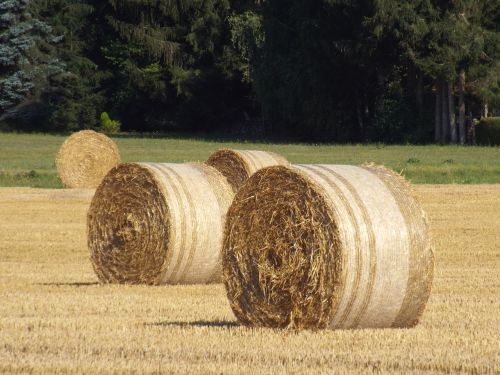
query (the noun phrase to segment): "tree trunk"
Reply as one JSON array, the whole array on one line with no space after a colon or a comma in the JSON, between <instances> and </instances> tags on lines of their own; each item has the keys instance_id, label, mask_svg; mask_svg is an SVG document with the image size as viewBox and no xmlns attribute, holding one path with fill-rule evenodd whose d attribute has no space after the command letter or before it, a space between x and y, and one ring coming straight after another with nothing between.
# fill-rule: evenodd
<instances>
[{"instance_id":1,"label":"tree trunk","mask_svg":"<svg viewBox=\"0 0 500 375\"><path fill-rule=\"evenodd\" d=\"M441 134L441 143L448 143L450 139L450 120L449 115L450 113L448 109L449 102L448 98L447 85L445 81L441 81L441 113L442 113L441 117L442 121Z\"/></svg>"},{"instance_id":2,"label":"tree trunk","mask_svg":"<svg viewBox=\"0 0 500 375\"><path fill-rule=\"evenodd\" d=\"M408 65L408 69L407 78L408 78L407 83L408 97L410 97L415 94L416 86L416 70L414 64L410 62Z\"/></svg>"},{"instance_id":3,"label":"tree trunk","mask_svg":"<svg viewBox=\"0 0 500 375\"><path fill-rule=\"evenodd\" d=\"M474 124L474 122L472 112L469 112L469 127L470 141L469 141L471 145L476 145L475 122Z\"/></svg>"},{"instance_id":4,"label":"tree trunk","mask_svg":"<svg viewBox=\"0 0 500 375\"><path fill-rule=\"evenodd\" d=\"M361 108L361 104L359 98L358 98L356 102L356 112L358 123L358 138L359 140L363 140L364 132L364 127L363 114Z\"/></svg>"},{"instance_id":5,"label":"tree trunk","mask_svg":"<svg viewBox=\"0 0 500 375\"><path fill-rule=\"evenodd\" d=\"M459 116L458 120L459 140L462 145L466 142L465 125L465 118L466 110L464 94L465 92L465 71L462 69L459 74L458 91L459 89Z\"/></svg>"},{"instance_id":6,"label":"tree trunk","mask_svg":"<svg viewBox=\"0 0 500 375\"><path fill-rule=\"evenodd\" d=\"M435 105L435 135L434 139L436 143L442 142L441 141L441 137L442 119L442 108L441 85L439 81L436 81L435 86L436 84L435 97L436 100Z\"/></svg>"},{"instance_id":7,"label":"tree trunk","mask_svg":"<svg viewBox=\"0 0 500 375\"><path fill-rule=\"evenodd\" d=\"M447 81L447 90L448 108L449 114L450 134L450 138L452 143L457 143L458 138L457 135L457 130L455 118L455 104L453 94L453 87L451 82Z\"/></svg>"},{"instance_id":8,"label":"tree trunk","mask_svg":"<svg viewBox=\"0 0 500 375\"><path fill-rule=\"evenodd\" d=\"M377 79L379 87L382 89L384 88L386 81L386 74L380 70L377 70Z\"/></svg>"},{"instance_id":9,"label":"tree trunk","mask_svg":"<svg viewBox=\"0 0 500 375\"><path fill-rule=\"evenodd\" d=\"M420 71L416 74L418 74L416 85L416 104L417 112L420 118L422 116L423 108L423 75Z\"/></svg>"}]
</instances>

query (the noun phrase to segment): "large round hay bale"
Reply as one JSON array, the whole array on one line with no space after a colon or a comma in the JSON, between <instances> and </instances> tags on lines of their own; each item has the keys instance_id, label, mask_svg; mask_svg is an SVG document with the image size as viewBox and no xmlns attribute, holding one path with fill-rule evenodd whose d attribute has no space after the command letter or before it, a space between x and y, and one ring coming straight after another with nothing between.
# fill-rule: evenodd
<instances>
[{"instance_id":1,"label":"large round hay bale","mask_svg":"<svg viewBox=\"0 0 500 375\"><path fill-rule=\"evenodd\" d=\"M424 309L430 293L433 274L433 260L424 213L412 194L409 185L398 175L382 167L326 165L304 165L291 168L280 166L263 169L252 176L238 192L228 212L223 250L223 278L231 307L241 323L252 326L308 328L409 327L416 324Z\"/></svg>"},{"instance_id":2,"label":"large round hay bale","mask_svg":"<svg viewBox=\"0 0 500 375\"><path fill-rule=\"evenodd\" d=\"M253 150L243 150L221 149L212 154L206 162L206 164L212 166L221 172L227 179L235 192L239 189L244 182L252 175L259 170L266 167L278 165L289 165L288 161L282 156L272 152Z\"/></svg>"},{"instance_id":3,"label":"large round hay bale","mask_svg":"<svg viewBox=\"0 0 500 375\"><path fill-rule=\"evenodd\" d=\"M112 169L97 188L88 213L88 241L93 267L100 281L107 283L157 284L188 284L218 282L221 276L221 249L225 216L233 197L233 191L224 177L214 168L201 164L124 163Z\"/></svg>"},{"instance_id":4,"label":"large round hay bale","mask_svg":"<svg viewBox=\"0 0 500 375\"><path fill-rule=\"evenodd\" d=\"M105 135L91 130L85 130L73 134L66 139L59 150L56 160L56 165L59 176L66 188L94 188L98 186L108 171L120 162L120 156L119 151L115 143Z\"/></svg>"}]
</instances>

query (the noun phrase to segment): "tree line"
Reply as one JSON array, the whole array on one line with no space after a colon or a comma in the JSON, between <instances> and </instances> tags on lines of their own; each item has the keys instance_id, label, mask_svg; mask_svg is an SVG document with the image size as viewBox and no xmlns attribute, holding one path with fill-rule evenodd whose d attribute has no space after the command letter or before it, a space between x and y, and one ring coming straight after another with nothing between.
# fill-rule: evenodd
<instances>
[{"instance_id":1,"label":"tree line","mask_svg":"<svg viewBox=\"0 0 500 375\"><path fill-rule=\"evenodd\" d=\"M488 109L500 108L500 2L485 0L354 0L0 0L0 128L43 131L71 131L86 128L101 128L110 123L124 131L150 132L193 131L282 136L301 140L349 142L417 142L466 143L471 118L481 116Z\"/></svg>"}]
</instances>

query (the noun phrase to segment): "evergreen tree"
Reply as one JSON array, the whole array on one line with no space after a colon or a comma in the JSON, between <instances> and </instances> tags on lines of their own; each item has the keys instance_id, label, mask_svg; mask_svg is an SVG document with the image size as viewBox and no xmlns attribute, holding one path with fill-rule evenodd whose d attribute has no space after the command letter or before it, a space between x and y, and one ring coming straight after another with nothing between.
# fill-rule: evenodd
<instances>
[{"instance_id":1,"label":"evergreen tree","mask_svg":"<svg viewBox=\"0 0 500 375\"><path fill-rule=\"evenodd\" d=\"M442 143L453 142L465 143L465 113L466 109L465 98L465 92L478 97L483 101L498 85L498 68L500 37L498 26L490 27L491 20L498 17L499 5L486 0L459 0L452 2L436 2L436 6L439 16L431 26L429 48L428 54L419 61L423 70L436 81L436 105L435 140ZM456 88L459 92L458 116L455 96ZM481 82L480 89L473 87L476 81ZM467 86L465 76L469 79L472 84Z\"/></svg>"},{"instance_id":2,"label":"evergreen tree","mask_svg":"<svg viewBox=\"0 0 500 375\"><path fill-rule=\"evenodd\" d=\"M123 130L152 131L227 130L236 125L263 127L270 133L310 140L409 142L465 142L467 116L484 108L500 106L500 3L487 0L356 0L106 0L0 0L0 119L19 130L23 122L39 130L61 131L101 127L101 114L109 113L110 118L121 120Z\"/></svg>"},{"instance_id":3,"label":"evergreen tree","mask_svg":"<svg viewBox=\"0 0 500 375\"><path fill-rule=\"evenodd\" d=\"M250 72L258 98L262 104L269 131L273 133L293 134L303 139L339 140L363 140L373 123L377 94L380 89L378 81L380 65L376 64L377 57L373 39L368 38L363 22L374 11L370 1L316 0L309 1L301 0L289 1L275 0L251 6L245 10L257 14L261 21L260 47L256 50L250 43L244 48L252 53L252 66ZM243 11L240 21L245 20ZM253 23L255 18L247 17Z\"/></svg>"},{"instance_id":4,"label":"evergreen tree","mask_svg":"<svg viewBox=\"0 0 500 375\"><path fill-rule=\"evenodd\" d=\"M482 0L480 1L467 1L462 4L461 16L469 27L473 32L473 37L481 42L480 43L472 56L459 67L463 70L464 88L469 99L472 99L469 104L468 113L474 101L478 102L483 106L489 104L496 108L500 108L500 2ZM465 75L467 79L465 82Z\"/></svg>"},{"instance_id":5,"label":"evergreen tree","mask_svg":"<svg viewBox=\"0 0 500 375\"><path fill-rule=\"evenodd\" d=\"M94 5L86 0L36 0L36 14L50 24L57 35L64 35L63 40L55 46L53 54L66 64L66 73L52 78L50 91L45 92L43 100L46 104L46 115L43 119L42 126L52 130L74 130L86 128L98 128L100 124L100 114L106 110L104 92L102 85L103 80L106 76L106 72L102 71L94 60L98 59L99 47L95 34L100 32L99 24L92 19L94 12Z\"/></svg>"},{"instance_id":6,"label":"evergreen tree","mask_svg":"<svg viewBox=\"0 0 500 375\"><path fill-rule=\"evenodd\" d=\"M138 124L145 125L145 130L166 130L180 126L186 129L196 129L207 130L227 120L224 116L232 114L235 99L234 90L243 91L240 81L231 77L230 67L225 60L225 47L229 41L229 33L226 22L229 12L229 0L194 0L172 1L142 0L132 1L110 0L104 11L108 22L118 37L110 37L103 47L103 53L116 75L116 84L118 88L114 93L117 106L115 110L122 119L125 128L136 128Z\"/></svg>"},{"instance_id":7,"label":"evergreen tree","mask_svg":"<svg viewBox=\"0 0 500 375\"><path fill-rule=\"evenodd\" d=\"M37 110L36 102L37 98L47 87L49 78L63 71L63 66L59 61L50 56L50 44L60 41L61 37L54 37L51 27L44 22L34 17L29 8L30 0L2 0L0 4L0 43L0 120L30 117L36 114Z\"/></svg>"},{"instance_id":8,"label":"evergreen tree","mask_svg":"<svg viewBox=\"0 0 500 375\"><path fill-rule=\"evenodd\" d=\"M402 87L407 87L407 105L414 99L415 107L409 109L422 124L429 123L422 117L425 89L433 89L436 97L435 116L435 140L442 143L459 141L464 144L466 132L465 125L466 97L474 96L485 102L487 96L492 102L497 98L498 82L499 40L498 25L499 3L473 0L441 1L417 0L411 1L378 0L373 2L373 13L365 18L364 24L368 39L374 38L376 43L372 59L379 72L385 72L379 81L387 82L383 90L382 100L396 86L403 93ZM391 80L386 80L388 70L392 76ZM456 105L455 94L458 94L458 106ZM466 75L470 83L466 84Z\"/></svg>"}]
</instances>

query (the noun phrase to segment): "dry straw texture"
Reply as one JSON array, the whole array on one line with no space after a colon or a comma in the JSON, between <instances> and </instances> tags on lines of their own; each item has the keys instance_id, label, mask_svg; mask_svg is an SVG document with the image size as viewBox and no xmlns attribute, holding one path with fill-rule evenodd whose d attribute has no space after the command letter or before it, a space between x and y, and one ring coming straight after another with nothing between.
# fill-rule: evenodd
<instances>
[{"instance_id":1,"label":"dry straw texture","mask_svg":"<svg viewBox=\"0 0 500 375\"><path fill-rule=\"evenodd\" d=\"M289 165L288 161L280 155L270 152L254 150L241 150L221 149L211 155L205 164L215 167L227 178L233 189L236 192L249 177L259 170L266 167L280 165Z\"/></svg>"},{"instance_id":2,"label":"dry straw texture","mask_svg":"<svg viewBox=\"0 0 500 375\"><path fill-rule=\"evenodd\" d=\"M384 168L371 166L304 165L291 168L279 166L263 169L250 178L237 194L228 214L223 252L223 278L232 309L239 320L246 325L286 328L346 328L409 327L417 324L429 297L433 274L433 256L428 237L425 216L406 182L399 176Z\"/></svg>"},{"instance_id":3,"label":"dry straw texture","mask_svg":"<svg viewBox=\"0 0 500 375\"><path fill-rule=\"evenodd\" d=\"M85 130L73 134L63 142L56 159L56 165L59 176L66 188L96 188L102 180L108 171L120 162L120 156L119 151L115 143L109 138L106 135L89 130Z\"/></svg>"},{"instance_id":4,"label":"dry straw texture","mask_svg":"<svg viewBox=\"0 0 500 375\"><path fill-rule=\"evenodd\" d=\"M88 215L88 243L94 268L100 280L106 283L183 284L206 283L220 281L221 271L220 256L225 215L233 197L233 191L224 177L214 168L201 164L186 164L124 163L111 170L98 188L91 204Z\"/></svg>"},{"instance_id":5,"label":"dry straw texture","mask_svg":"<svg viewBox=\"0 0 500 375\"><path fill-rule=\"evenodd\" d=\"M498 290L500 270L500 185L416 185L415 189L429 218L436 267L431 296L418 326L410 330L388 329L299 331L290 334L268 329L251 329L238 325L228 303L224 286L211 284L161 287L98 285L88 255L85 230L86 214L92 197L91 193L65 189L0 188L0 374L67 374L246 374L257 375L280 374L390 374L394 375L467 374L499 374L500 302Z\"/></svg>"}]
</instances>

